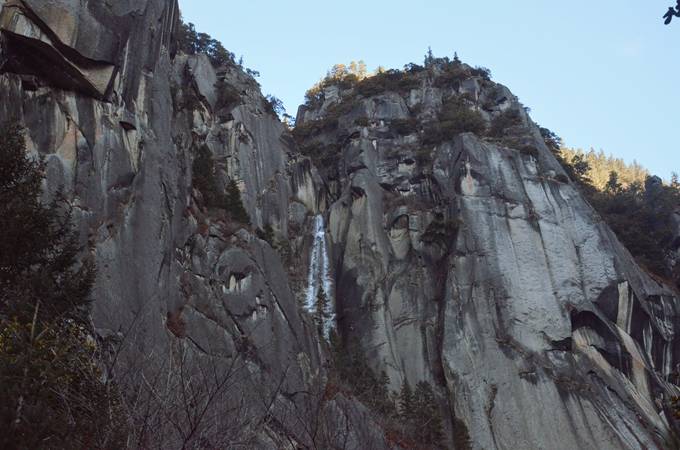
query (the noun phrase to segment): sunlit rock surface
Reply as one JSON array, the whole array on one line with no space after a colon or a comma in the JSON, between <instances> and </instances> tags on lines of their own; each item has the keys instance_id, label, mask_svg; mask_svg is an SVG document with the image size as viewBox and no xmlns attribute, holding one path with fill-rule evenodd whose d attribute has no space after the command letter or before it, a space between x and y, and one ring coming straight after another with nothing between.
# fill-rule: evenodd
<instances>
[{"instance_id":1,"label":"sunlit rock surface","mask_svg":"<svg viewBox=\"0 0 680 450\"><path fill-rule=\"evenodd\" d=\"M327 353L306 307L315 237L323 233L328 253L329 297L334 300L339 331L361 343L376 371L386 370L394 390L425 379L434 384L450 440L454 426L468 428L474 449L674 449L671 419L662 409L667 398L679 394L672 375L680 359L678 296L642 271L568 179L543 142L536 126L508 89L477 76L449 85L437 85L423 74L418 87L357 97L354 104L340 115L336 130L310 136L307 141L337 146L336 164L321 164L302 155L282 123L268 111L257 82L235 65L216 70L206 57L178 54L172 38L180 12L173 0L97 2L1 0L0 120L18 120L26 129L28 151L46 156L48 194L61 189L72 203L81 237L98 264L93 320L101 335L122 338L121 369L142 381L172 365L179 353L195 358L214 357L225 364L242 357L247 368L235 391L248 393L241 416L259 427L252 448L315 448L303 411L313 411L313 392L323 383ZM427 133L422 125L436 118L446 97L460 95L490 123L504 111L515 110L522 120L509 141L464 133L431 145L422 145ZM252 225L234 223L225 214L204 209L192 184L192 155L205 146L215 158L219 186L236 180ZM332 430L346 430L328 439L352 449L388 448L382 433L365 407L341 392L328 402L323 416ZM300 109L298 125L324 116L353 92L330 86L319 106ZM178 437L161 429L155 448L177 448ZM225 85L238 92L239 102L223 106L220 95ZM412 118L417 125L412 132L395 132L394 120ZM273 243L256 237L257 228L273 230ZM230 427L235 415L223 414L216 427Z\"/></svg>"}]
</instances>

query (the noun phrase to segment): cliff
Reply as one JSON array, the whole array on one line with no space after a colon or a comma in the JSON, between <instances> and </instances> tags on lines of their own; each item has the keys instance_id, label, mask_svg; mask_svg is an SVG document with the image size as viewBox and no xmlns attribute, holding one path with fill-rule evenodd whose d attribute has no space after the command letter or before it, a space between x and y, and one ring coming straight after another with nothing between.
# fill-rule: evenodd
<instances>
[{"instance_id":1,"label":"cliff","mask_svg":"<svg viewBox=\"0 0 680 450\"><path fill-rule=\"evenodd\" d=\"M205 55L185 55L175 45L180 12L174 0L95 2L8 0L1 4L0 121L17 121L25 127L29 151L47 158L47 194L63 190L74 209L79 234L98 267L92 316L102 348L109 349L110 376L124 389L132 428L131 448L400 448L381 431L381 418L345 390L329 385L329 349L304 303L310 286L326 282L341 337L358 341L375 373L386 371L393 391L425 380L433 385L446 432L446 448L462 445L453 437L468 429L473 448L628 449L673 448L675 424L663 407L679 391L672 377L680 357L677 341L680 301L676 293L646 274L582 197L545 144L538 129L511 91L464 64L441 61L352 83L328 83L311 103L301 108L293 136L271 111L255 80L234 63L216 69ZM251 223L240 223L223 210L208 207L191 170L198 153L208 149L220 190L236 182ZM329 253L328 278L309 267L319 245Z\"/></svg>"}]
</instances>

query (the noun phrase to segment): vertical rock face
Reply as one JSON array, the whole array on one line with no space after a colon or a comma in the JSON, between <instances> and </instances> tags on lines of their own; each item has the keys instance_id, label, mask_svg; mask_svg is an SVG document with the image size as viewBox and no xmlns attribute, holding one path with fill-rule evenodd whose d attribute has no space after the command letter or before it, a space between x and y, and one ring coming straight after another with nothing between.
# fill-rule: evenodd
<instances>
[{"instance_id":1,"label":"vertical rock face","mask_svg":"<svg viewBox=\"0 0 680 450\"><path fill-rule=\"evenodd\" d=\"M348 448L386 448L363 406L341 393L328 399L324 391L324 357L315 327L299 303L289 281L294 270L283 265L281 253L290 261L308 261L301 250L310 244L305 236L322 201L316 187L321 179L307 160L298 156L279 119L270 112L256 82L235 65L216 71L205 56L175 55L173 38L180 14L175 0L110 1L10 1L1 3L0 28L2 32L0 121L17 121L25 127L28 151L46 157L48 196L62 190L72 206L82 240L97 263L98 274L94 290L93 321L103 342L113 346L116 382L128 390L130 422L136 429L131 441L144 448L229 448L236 443L253 448L313 447L344 442ZM192 162L198 149L207 149L214 160L219 189L232 180L238 187L251 224L237 223L221 210L205 209L199 192L193 189ZM271 227L271 244L281 243L279 253L254 232Z\"/></svg>"},{"instance_id":2,"label":"vertical rock face","mask_svg":"<svg viewBox=\"0 0 680 450\"><path fill-rule=\"evenodd\" d=\"M678 391L673 374L679 361L678 340L680 301L676 293L642 271L572 184L542 140L539 130L510 91L463 64L438 62L425 69L371 79L345 89L327 87L313 106L300 109L297 133L303 149L322 158L337 154L339 170L326 170L333 197L328 211L337 289L338 322L343 334L359 336L376 369L386 370L395 388L402 382L432 381L439 386L441 406L453 423L468 427L475 448L628 449L671 448L676 445L662 404ZM452 128L465 121L475 132ZM380 82L383 88L368 90L366 86ZM486 129L475 124L482 118Z\"/></svg>"},{"instance_id":3,"label":"vertical rock face","mask_svg":"<svg viewBox=\"0 0 680 450\"><path fill-rule=\"evenodd\" d=\"M377 371L385 370L395 390L404 382L430 381L435 385L450 437L466 426L475 448L628 449L673 448L672 422L661 406L678 391L673 374L680 358L678 296L643 272L572 185L543 142L538 129L509 90L465 66L437 64L387 84L350 88L328 87L317 103L300 110L298 140L318 164L300 154L285 128L269 110L256 82L234 64L216 71L205 56L177 54L172 40L179 14L175 0L115 1L1 0L0 121L15 120L25 127L29 151L47 158L46 193L64 192L73 207L79 232L98 266L93 319L102 340L115 342L118 377L132 391L153 393L132 399L161 412L154 416L133 408L131 420L157 432L137 435L139 448L176 448L196 437L173 421L181 409L184 377L210 391L210 427L200 428L200 441L186 446L226 448L245 439L250 448L388 448L366 408L350 397L325 390L327 352L302 304L307 292L307 266L319 213L326 223L338 327L345 336L357 337ZM192 162L199 149L207 149L214 159L218 187L236 182L251 224L236 223L224 211L207 209L193 185ZM230 375L228 387L208 377L216 369Z\"/></svg>"}]
</instances>

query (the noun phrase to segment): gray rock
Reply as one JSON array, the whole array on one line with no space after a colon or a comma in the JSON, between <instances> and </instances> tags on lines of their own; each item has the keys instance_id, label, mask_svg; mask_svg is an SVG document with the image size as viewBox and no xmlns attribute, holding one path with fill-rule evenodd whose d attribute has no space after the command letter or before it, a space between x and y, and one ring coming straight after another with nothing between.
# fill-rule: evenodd
<instances>
[{"instance_id":1,"label":"gray rock","mask_svg":"<svg viewBox=\"0 0 680 450\"><path fill-rule=\"evenodd\" d=\"M484 112L487 121L510 109L518 111L523 124L499 141L466 133L424 152L418 140L386 132L383 126L362 128L358 138L342 145L343 162L337 198L330 207L329 226L333 247L339 325L343 334L359 338L375 370L386 370L396 391L404 380L412 385L424 379L436 384L450 432L454 416L468 427L474 448L615 449L672 448L674 436L662 403L680 391L669 380L678 363L677 346L680 300L672 290L649 278L573 186L555 180L565 173L547 148L534 124L508 88L472 77L456 86L435 86L423 76L420 88L398 94L390 91L367 98L358 97L351 111L364 111L374 124L411 116L423 123L435 118L445 96L460 95L493 108ZM340 130L310 137L325 145L356 130L351 112L349 118L339 117ZM322 118L325 107L305 109L302 122ZM335 93L346 98L350 93Z\"/></svg>"}]
</instances>

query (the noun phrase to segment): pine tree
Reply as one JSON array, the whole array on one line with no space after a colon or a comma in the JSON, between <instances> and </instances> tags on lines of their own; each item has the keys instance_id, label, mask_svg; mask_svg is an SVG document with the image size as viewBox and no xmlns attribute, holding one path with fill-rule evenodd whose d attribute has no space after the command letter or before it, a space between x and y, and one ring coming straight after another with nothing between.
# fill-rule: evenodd
<instances>
[{"instance_id":1,"label":"pine tree","mask_svg":"<svg viewBox=\"0 0 680 450\"><path fill-rule=\"evenodd\" d=\"M314 320L317 326L317 329L320 335L324 335L324 330L328 321L331 317L329 310L329 303L326 295L324 290L320 287L316 297L314 315Z\"/></svg>"},{"instance_id":2,"label":"pine tree","mask_svg":"<svg viewBox=\"0 0 680 450\"><path fill-rule=\"evenodd\" d=\"M210 208L222 207L224 200L223 196L220 192L217 182L215 164L210 149L204 145L199 148L193 162L192 169L192 179L193 185L202 195L206 206Z\"/></svg>"},{"instance_id":3,"label":"pine tree","mask_svg":"<svg viewBox=\"0 0 680 450\"><path fill-rule=\"evenodd\" d=\"M417 436L418 441L430 446L435 446L440 444L443 436L442 425L442 418L431 386L427 381L422 381L417 384L413 397L413 413L412 417L413 427Z\"/></svg>"},{"instance_id":4,"label":"pine tree","mask_svg":"<svg viewBox=\"0 0 680 450\"><path fill-rule=\"evenodd\" d=\"M236 182L232 179L227 186L227 189L225 201L225 207L231 218L236 221L245 224L249 224L250 220L249 216L242 202L240 191Z\"/></svg>"},{"instance_id":5,"label":"pine tree","mask_svg":"<svg viewBox=\"0 0 680 450\"><path fill-rule=\"evenodd\" d=\"M622 185L619 181L618 173L615 171L610 171L609 178L606 184L605 183L604 191L609 194L616 194L620 193L622 189Z\"/></svg>"},{"instance_id":6,"label":"pine tree","mask_svg":"<svg viewBox=\"0 0 680 450\"><path fill-rule=\"evenodd\" d=\"M398 411L400 416L402 420L406 421L410 420L410 418L413 412L413 394L410 386L407 380L404 380L401 389L398 400Z\"/></svg>"},{"instance_id":7,"label":"pine tree","mask_svg":"<svg viewBox=\"0 0 680 450\"><path fill-rule=\"evenodd\" d=\"M428 50L426 55L424 59L424 65L425 67L429 67L434 61L435 58L434 57L431 47L428 46Z\"/></svg>"},{"instance_id":8,"label":"pine tree","mask_svg":"<svg viewBox=\"0 0 680 450\"><path fill-rule=\"evenodd\" d=\"M92 264L79 262L80 246L71 225L71 213L68 203L60 198L48 204L41 202L41 185L44 175L44 161L26 156L23 133L19 127L13 125L0 128L0 226L3 231L0 235L0 430L0 448L10 449L27 448L101 448L100 440L117 428L123 429L122 423L116 419L117 401L110 388L100 381L101 374L94 357L93 331L88 322L88 306L95 272ZM112 439L108 442L115 448L122 444Z\"/></svg>"}]
</instances>

